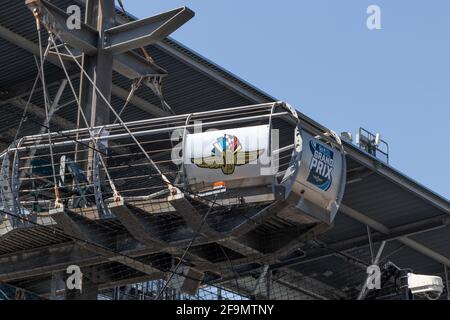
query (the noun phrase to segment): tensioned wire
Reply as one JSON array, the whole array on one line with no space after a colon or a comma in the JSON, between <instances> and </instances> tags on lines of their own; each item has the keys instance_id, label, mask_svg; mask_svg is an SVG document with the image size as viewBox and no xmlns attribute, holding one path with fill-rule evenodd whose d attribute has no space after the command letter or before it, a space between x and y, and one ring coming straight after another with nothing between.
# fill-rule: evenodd
<instances>
[{"instance_id":1,"label":"tensioned wire","mask_svg":"<svg viewBox=\"0 0 450 320\"><path fill-rule=\"evenodd\" d=\"M48 111L49 107L49 103L47 94L47 90L45 80L44 57L42 47L42 39L40 23L36 16L36 25L38 29L38 38L40 55L41 71L41 80L43 88L44 103L45 107L46 119L47 123L49 123L49 115ZM50 134L50 129L48 129L48 137L50 154L52 166L54 184L55 186L55 192L56 202L59 201L58 196L59 198L58 192L57 181L54 163L53 149L52 142Z\"/></svg>"},{"instance_id":2,"label":"tensioned wire","mask_svg":"<svg viewBox=\"0 0 450 320\"><path fill-rule=\"evenodd\" d=\"M146 156L153 165L153 162L144 149L126 126L121 119L119 114L117 114L110 104L87 74L85 74L88 79L100 95L105 101L109 107L116 115L117 119L128 132L134 139ZM177 270L196 238L198 236L195 234L190 244L186 249L183 254L176 268L172 273L166 285L168 284ZM215 201L214 201L213 205L209 208L208 212L204 217L203 222L198 229L202 228L207 217L211 211L214 205ZM51 149L52 163L52 169L54 174L54 178L55 186L57 185L52 151ZM162 173L156 165L154 165L160 174L161 178L170 184L170 182ZM67 70L65 70L64 65L58 51L58 53L59 59L64 69L66 76L70 81L70 78L68 77ZM69 48L66 47L66 49L71 55L74 60L79 66L82 71L84 71L73 56ZM58 50L53 38L52 34L50 34L53 43L57 51ZM70 82L75 98L77 99L76 95ZM84 113L81 113L86 123L87 126L86 118L84 117ZM77 101L78 106L81 107L78 99ZM51 139L49 142L51 148ZM47 113L47 121L48 119L48 111ZM197 233L201 231L202 230L198 230ZM44 70L41 66L42 71ZM103 162L104 167L106 168ZM43 64L43 60L41 63ZM49 134L50 137L50 131Z\"/></svg>"}]
</instances>

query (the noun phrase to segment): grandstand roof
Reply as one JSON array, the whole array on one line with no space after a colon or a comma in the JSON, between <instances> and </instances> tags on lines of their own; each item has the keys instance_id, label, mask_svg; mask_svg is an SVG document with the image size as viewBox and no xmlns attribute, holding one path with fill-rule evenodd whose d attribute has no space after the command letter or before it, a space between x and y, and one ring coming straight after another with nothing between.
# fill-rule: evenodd
<instances>
[{"instance_id":1,"label":"grandstand roof","mask_svg":"<svg viewBox=\"0 0 450 320\"><path fill-rule=\"evenodd\" d=\"M304 274L351 296L355 296L365 276L365 270L360 265L370 264L368 225L376 250L383 239L388 241L382 256L387 257L399 266L411 268L417 273L434 274L444 276L444 265L450 266L450 202L392 167L350 143L344 142L347 155L347 185L342 205L334 222L334 228L320 237L323 247L312 249L288 265ZM164 84L165 98L177 114L242 106L278 100L251 85L173 39L168 39L147 48L155 62L169 72ZM0 104L2 112L0 119L0 148L5 150L12 141L36 73L36 67L33 55L38 52L37 37L33 18L23 1L4 0L0 12ZM150 90L142 88L137 92L132 104L123 119L129 121L153 117L159 101ZM113 105L118 108L123 105L131 81L114 72ZM74 104L59 110L53 124L56 129L67 129L68 125L76 123L77 112ZM0 262L3 255L13 255L25 250L32 250L38 241L15 247L13 239L0 239ZM47 68L50 96L55 93L61 80L66 77L57 65L48 64ZM29 117L42 122L44 115L38 101L43 101L39 89L33 101ZM299 111L303 126L313 133L323 132L327 129ZM40 128L28 120L19 135L37 134ZM55 245L68 239L44 238L38 246ZM62 7L74 3L69 0L54 0L54 4ZM71 102L70 92L62 97L61 103ZM116 20L120 23L127 20L118 10Z\"/></svg>"}]
</instances>

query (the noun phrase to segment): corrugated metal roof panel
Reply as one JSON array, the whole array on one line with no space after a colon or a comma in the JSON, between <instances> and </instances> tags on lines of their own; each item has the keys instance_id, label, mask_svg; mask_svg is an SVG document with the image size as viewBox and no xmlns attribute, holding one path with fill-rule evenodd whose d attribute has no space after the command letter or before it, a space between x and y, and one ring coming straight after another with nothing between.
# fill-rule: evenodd
<instances>
[{"instance_id":1,"label":"corrugated metal roof panel","mask_svg":"<svg viewBox=\"0 0 450 320\"><path fill-rule=\"evenodd\" d=\"M377 174L372 174L361 181L347 186L343 202L348 206L371 217L373 219L391 228L397 226L410 222L441 215L443 212L394 183L391 183Z\"/></svg>"},{"instance_id":2,"label":"corrugated metal roof panel","mask_svg":"<svg viewBox=\"0 0 450 320\"><path fill-rule=\"evenodd\" d=\"M413 239L434 250L443 255L450 258L450 226L442 228L411 237Z\"/></svg>"},{"instance_id":3,"label":"corrugated metal roof panel","mask_svg":"<svg viewBox=\"0 0 450 320\"><path fill-rule=\"evenodd\" d=\"M391 228L423 219L448 213L438 209L429 202L402 187L401 182L396 183L377 173L366 175L367 169L360 163L349 157L347 162L349 172L363 168L362 180L353 182L347 186L344 199L346 205ZM151 45L148 50L158 64L170 73L164 82L164 93L168 102L178 114L188 113L203 110L211 110L253 104L253 101L240 95L222 83L191 67L187 62ZM32 54L0 38L0 92L6 88L16 87L21 83L34 79L36 72L35 62ZM328 257L300 266L301 271L311 274L340 289L350 285L357 286L364 275L364 270L337 257ZM27 39L36 42L37 38L33 17L22 1L12 0L4 0L0 12L0 24ZM420 273L441 273L442 265L405 246L395 253L400 244L395 241L390 241L383 256L393 253L391 259L401 267L410 267ZM276 100L267 94L257 89L172 39L167 39L163 41L194 61L203 65L213 72L266 101ZM367 234L365 226L339 212L333 229L320 238L327 243L336 242ZM411 237L424 245L450 258L450 231L448 227ZM22 111L7 103L1 103L2 115L0 123L3 130L17 127ZM137 107L129 105L123 119L129 121L152 117ZM72 122L76 122L77 110L74 103L58 111L58 115ZM159 101L149 88L143 87L136 94L158 107ZM35 123L27 120L20 135L37 133L41 127ZM366 246L348 252L365 261L369 261L369 251ZM130 89L131 81L114 73L114 83L126 90ZM46 72L56 78L63 79L63 73L56 67L46 63ZM23 250L34 243L18 242L16 247L5 246L5 250ZM32 101L39 107L43 107L42 93L38 91ZM124 102L121 98L112 97L112 103L116 110L120 109ZM73 99L70 91L67 87L60 102L64 103ZM53 4L64 6L76 3L76 1L58 0ZM315 126L322 127L302 114L302 120ZM56 85L48 87L52 98L57 89ZM42 117L28 116L36 122L43 122ZM66 239L49 239L49 241L66 241ZM37 233L35 241L41 241ZM74 80L75 89L79 81ZM361 151L362 156L369 157ZM406 176L405 180L412 181Z\"/></svg>"}]
</instances>

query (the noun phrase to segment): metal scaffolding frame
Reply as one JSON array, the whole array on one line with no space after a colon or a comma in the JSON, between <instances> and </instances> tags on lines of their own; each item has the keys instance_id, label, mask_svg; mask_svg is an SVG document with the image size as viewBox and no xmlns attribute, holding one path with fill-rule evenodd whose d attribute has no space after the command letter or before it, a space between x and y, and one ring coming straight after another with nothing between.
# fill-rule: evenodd
<instances>
[{"instance_id":1,"label":"metal scaffolding frame","mask_svg":"<svg viewBox=\"0 0 450 320\"><path fill-rule=\"evenodd\" d=\"M413 236L439 229L448 226L449 202L404 176L391 167L364 153L354 145L344 142L347 156L357 162L363 167L397 185L441 211L443 215L420 220L397 227L388 227L372 218L367 214L344 204L341 208L340 212L375 231L372 235L372 244L378 244L384 241L398 241L418 252L445 266L445 272L449 264L450 258L410 238ZM255 94L253 89L231 80L220 72L197 61L171 43L172 40L167 40L154 45L184 61L196 70L207 75L237 93L256 103L266 103L272 97ZM51 270L52 266L60 266L62 261L51 261L51 252L61 252L61 257L72 255L71 250L80 250L80 244L75 243L63 244L56 246L35 250L31 255L39 256L46 261L41 262L42 270ZM37 56L40 48L34 43L0 25L0 36ZM305 257L296 257L289 261L275 263L272 267L292 267L334 255L327 250L316 248ZM1 104L10 103L19 109L24 109L27 103L23 98L30 90L30 86L26 86L21 90L11 88L6 96L2 96ZM359 236L327 245L335 250L343 252L367 245L367 236ZM142 110L150 115L160 116L167 115L166 111L137 96L133 96L132 103ZM304 126L312 133L325 132L324 128L304 115L300 114ZM8 281L32 274L28 270L18 273L13 268L0 276L1 281ZM59 116L55 116L50 120L56 125L66 128L77 128L75 124ZM0 258L5 264L16 259L19 267L22 259L26 259L26 251L19 256L5 255ZM125 100L129 93L113 84L110 93ZM116 63L113 68L120 73L130 76L130 71L124 70L124 66L131 65L128 59L123 63ZM82 253L83 258L81 263L94 264L99 261L95 254L88 254ZM28 104L28 112L42 118L45 114L39 106ZM152 252L137 246L133 250L124 251L126 255L132 256L145 252ZM58 66L62 66L56 57L49 56L47 60ZM60 85L62 79L51 79L48 86ZM125 23L123 16L115 15L117 20ZM16 133L12 131L4 134L12 138ZM86 47L90 53L92 48L87 43ZM144 43L138 42L135 46L143 46ZM71 77L78 77L72 73ZM123 154L128 151L122 150ZM73 66L69 70L74 70Z\"/></svg>"}]
</instances>

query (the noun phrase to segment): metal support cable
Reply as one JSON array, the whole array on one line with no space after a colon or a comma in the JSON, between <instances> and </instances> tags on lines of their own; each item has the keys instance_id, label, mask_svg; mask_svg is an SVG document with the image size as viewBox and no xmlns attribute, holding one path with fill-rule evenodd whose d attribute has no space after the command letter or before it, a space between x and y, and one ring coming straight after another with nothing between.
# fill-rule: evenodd
<instances>
[{"instance_id":1,"label":"metal support cable","mask_svg":"<svg viewBox=\"0 0 450 320\"><path fill-rule=\"evenodd\" d=\"M155 272L164 272L157 269L150 264L141 262L131 256L104 246L86 239L82 239L67 233L57 228L37 223L22 216L9 212L0 209L0 213L19 219L31 225L40 227L43 229L49 230L53 234L62 236L70 239L78 244L82 247L88 250L92 250L99 254L99 255L111 260L112 261L118 261L123 260L130 261L131 264L135 263L137 267L144 265L149 267L155 269ZM179 274L177 275L184 276L189 279L189 275Z\"/></svg>"},{"instance_id":2,"label":"metal support cable","mask_svg":"<svg viewBox=\"0 0 450 320\"><path fill-rule=\"evenodd\" d=\"M24 109L24 111L17 129L13 141L17 141L17 139L27 115L28 111L29 105L33 96L41 75L39 65L36 56L34 56L35 62L37 66L38 71L33 85L31 91ZM48 45L46 50L47 51L48 49Z\"/></svg>"},{"instance_id":3,"label":"metal support cable","mask_svg":"<svg viewBox=\"0 0 450 320\"><path fill-rule=\"evenodd\" d=\"M143 77L140 78L134 81L133 82L131 86L131 90L124 104L119 113L119 116L121 116L127 106L130 102L135 93L139 88L143 79ZM113 123L114 124L116 124L118 120L119 119L115 119Z\"/></svg>"},{"instance_id":4,"label":"metal support cable","mask_svg":"<svg viewBox=\"0 0 450 320\"><path fill-rule=\"evenodd\" d=\"M27 118L28 110L35 91L38 83L42 76L40 64L36 56L33 55L37 70L37 74L29 96L25 105L23 113L19 124L14 137L13 144L9 145L8 152L9 152L12 146L18 147L17 143L20 132L22 128L23 124ZM44 60L47 57L49 50L50 45L48 42L46 49L44 53ZM35 143L35 147L40 143L41 139L37 139ZM30 153L31 157L33 156L36 151L34 148ZM42 134L45 132L45 128L41 127L40 133ZM54 113L51 112L50 119ZM22 177L26 174L24 173L20 176ZM48 124L46 120L47 126Z\"/></svg>"},{"instance_id":5,"label":"metal support cable","mask_svg":"<svg viewBox=\"0 0 450 320\"><path fill-rule=\"evenodd\" d=\"M60 136L64 138L74 142L77 145L81 145L92 150L100 153L104 155L106 155L104 152L91 146L88 144L81 141L79 141L72 137L67 135L64 133L56 129L55 133ZM48 130L50 130L50 128L44 124L41 123L30 118L29 121L34 123L35 124L43 127L47 129ZM148 175L148 173L144 171L137 168L138 171L144 174L149 177L153 178L153 177L161 179L160 175ZM145 187L147 188L141 188L136 191L140 191L152 189L157 189L160 187L151 187L153 188ZM181 191L181 192L189 194L189 192L185 190L183 190L181 186L177 186ZM212 202L206 199L202 200L207 203L211 203ZM134 168L132 165L129 164L125 167Z\"/></svg>"},{"instance_id":6,"label":"metal support cable","mask_svg":"<svg viewBox=\"0 0 450 320\"><path fill-rule=\"evenodd\" d=\"M369 277L368 275L364 283L358 296L357 300L364 300L367 295L368 291L368 281ZM372 264L377 265L378 265L380 259L386 243L386 241L383 241L380 246L377 253L376 257L372 260Z\"/></svg>"},{"instance_id":7,"label":"metal support cable","mask_svg":"<svg viewBox=\"0 0 450 320\"><path fill-rule=\"evenodd\" d=\"M74 61L78 66L80 68L81 72L85 74L86 78L90 81L94 88L110 109L116 117L119 122L136 144L141 150L147 159L154 168L161 176L164 182L167 186L170 191L175 191L172 184L153 161L146 151L139 142L135 136L130 130L117 113L103 94L98 88L95 83L79 63L69 48L63 43L65 48L69 53Z\"/></svg>"},{"instance_id":8,"label":"metal support cable","mask_svg":"<svg viewBox=\"0 0 450 320\"><path fill-rule=\"evenodd\" d=\"M222 246L219 246L222 252L226 258L228 263L229 263L231 270L235 276L234 277L234 278L236 285L237 290L239 291L241 290L240 287L238 279L240 278L239 274L236 270L231 259L230 259L228 254L226 252ZM249 219L252 221L254 220Z\"/></svg>"},{"instance_id":9,"label":"metal support cable","mask_svg":"<svg viewBox=\"0 0 450 320\"><path fill-rule=\"evenodd\" d=\"M371 231L370 227L368 225L366 226L368 237L370 253L371 253L371 257L372 265L375 261L375 257L374 254L372 238Z\"/></svg>"},{"instance_id":10,"label":"metal support cable","mask_svg":"<svg viewBox=\"0 0 450 320\"><path fill-rule=\"evenodd\" d=\"M53 35L50 32L49 37L55 49L65 74L77 103L79 115L81 115L87 127L89 126L86 116L82 108L79 97L77 95L70 77L61 57L60 52L55 42ZM103 166L109 182L111 187L114 192L115 199L120 197L118 192L108 171L107 167L103 158L102 154L98 153L101 162ZM97 140L95 140L91 132L92 143L97 146ZM125 108L126 104L125 106L122 108ZM131 97L131 92L130 95Z\"/></svg>"},{"instance_id":11,"label":"metal support cable","mask_svg":"<svg viewBox=\"0 0 450 320\"><path fill-rule=\"evenodd\" d=\"M37 11L34 11L35 18L36 20L36 24L38 35L39 48L41 68L41 81L43 86L44 104L45 106L46 120L48 124L50 122L49 115L49 104L46 85L45 78L44 60L44 56L42 48L42 37L40 23ZM59 189L58 188L56 176L52 142L50 133L50 129L48 129L48 135L50 155L52 166L53 178L54 182L55 202L55 208L62 207L62 203L60 201Z\"/></svg>"},{"instance_id":12,"label":"metal support cable","mask_svg":"<svg viewBox=\"0 0 450 320\"><path fill-rule=\"evenodd\" d=\"M158 76L155 76L150 78L146 80L147 86L148 86L152 89L153 93L160 99L161 106L165 109L170 113L174 115L176 114L173 110L165 100L164 97L162 89L162 77Z\"/></svg>"},{"instance_id":13,"label":"metal support cable","mask_svg":"<svg viewBox=\"0 0 450 320\"><path fill-rule=\"evenodd\" d=\"M217 198L217 193L214 198L213 203L209 208L202 220L202 222L199 227L196 231L189 244L185 250L174 270L175 271L171 271L171 274L169 278L165 284L159 295L154 299L157 300L160 298L161 294L168 286L174 275L175 275L183 261L186 255L197 238L197 236L200 232L205 223L207 218L211 212L216 202Z\"/></svg>"}]
</instances>

